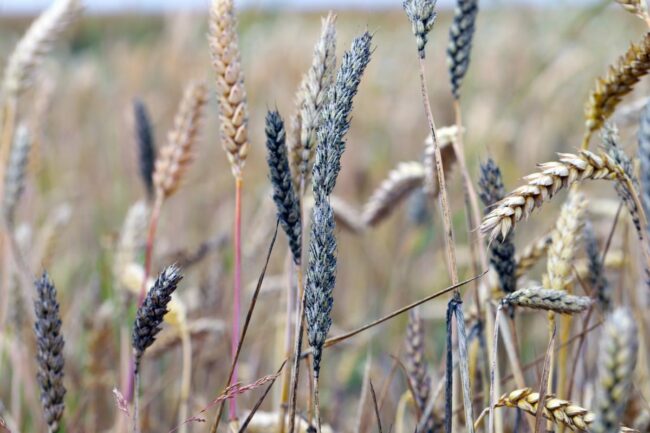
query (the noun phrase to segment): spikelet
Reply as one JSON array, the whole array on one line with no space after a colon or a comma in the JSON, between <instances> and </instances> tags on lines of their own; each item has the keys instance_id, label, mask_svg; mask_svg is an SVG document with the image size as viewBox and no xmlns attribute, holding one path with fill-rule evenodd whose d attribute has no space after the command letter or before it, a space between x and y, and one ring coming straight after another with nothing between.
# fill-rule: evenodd
<instances>
[{"instance_id":1,"label":"spikelet","mask_svg":"<svg viewBox=\"0 0 650 433\"><path fill-rule=\"evenodd\" d=\"M425 49L427 42L427 36L433 26L437 15L435 11L434 11L437 0L403 0L403 7L412 25L412 31L416 38L416 42L419 55L422 60L425 56Z\"/></svg>"},{"instance_id":2,"label":"spikelet","mask_svg":"<svg viewBox=\"0 0 650 433\"><path fill-rule=\"evenodd\" d=\"M552 198L561 189L570 186L576 182L589 179L624 180L625 176L623 168L604 152L598 154L582 149L579 154L559 153L560 161L539 164L540 171L525 177L527 184L516 189L503 199L497 207L484 217L480 227L481 233L489 235L491 240L496 239L499 234L504 237L511 231L517 222L528 217L533 210Z\"/></svg>"},{"instance_id":3,"label":"spikelet","mask_svg":"<svg viewBox=\"0 0 650 433\"><path fill-rule=\"evenodd\" d=\"M192 83L186 89L174 121L174 127L169 134L167 144L161 150L155 165L153 180L157 195L164 199L172 195L179 187L183 176L193 158L192 150L198 135L202 114L207 95L205 85L201 83Z\"/></svg>"},{"instance_id":4,"label":"spikelet","mask_svg":"<svg viewBox=\"0 0 650 433\"><path fill-rule=\"evenodd\" d=\"M290 165L296 191L300 191L301 184L307 186L310 179L316 146L316 132L320 124L322 109L326 101L327 94L334 80L336 61L336 30L335 26L336 18L334 14L330 13L322 21L321 35L315 47L310 68L303 78L298 91L298 113L292 120L292 128L295 134L294 138L288 141L290 153Z\"/></svg>"},{"instance_id":5,"label":"spikelet","mask_svg":"<svg viewBox=\"0 0 650 433\"><path fill-rule=\"evenodd\" d=\"M474 35L476 17L478 13L478 0L458 0L454 12L454 17L449 34L449 41L447 49L447 64L449 71L452 93L455 99L459 99L461 84L469 66L473 35Z\"/></svg>"},{"instance_id":6,"label":"spikelet","mask_svg":"<svg viewBox=\"0 0 650 433\"><path fill-rule=\"evenodd\" d=\"M237 25L234 9L233 0L212 0L209 43L213 68L216 75L216 87L219 107L220 127L220 137L230 163L232 172L236 179L240 177L249 149L248 132L247 128L248 118L248 111L244 77L241 65L239 45L236 29Z\"/></svg>"},{"instance_id":7,"label":"spikelet","mask_svg":"<svg viewBox=\"0 0 650 433\"><path fill-rule=\"evenodd\" d=\"M572 283L572 267L577 244L581 234L583 222L583 217L586 206L586 201L583 194L575 191L571 191L567 200L563 205L554 230L552 243L547 253L547 272L544 277L544 288L556 290L566 290Z\"/></svg>"},{"instance_id":8,"label":"spikelet","mask_svg":"<svg viewBox=\"0 0 650 433\"><path fill-rule=\"evenodd\" d=\"M594 229L590 221L586 221L583 231L585 240L585 247L587 255L588 265L587 280L595 296L602 311L607 312L611 309L612 303L610 286L604 274L604 267L601 258L600 250Z\"/></svg>"},{"instance_id":9,"label":"spikelet","mask_svg":"<svg viewBox=\"0 0 650 433\"><path fill-rule=\"evenodd\" d=\"M619 425L632 390L634 370L636 365L639 346L637 325L631 311L623 307L619 307L607 318L601 340L600 355L599 359L597 387L593 405L595 414L595 419L591 429L591 433L606 433L615 430Z\"/></svg>"},{"instance_id":10,"label":"spikelet","mask_svg":"<svg viewBox=\"0 0 650 433\"><path fill-rule=\"evenodd\" d=\"M615 66L610 66L606 76L597 79L595 87L592 91L585 107L586 129L585 146L594 131L598 130L611 115L622 98L633 90L634 86L650 69L650 33L647 33L642 41L638 44L631 44L626 53L620 58Z\"/></svg>"},{"instance_id":11,"label":"spikelet","mask_svg":"<svg viewBox=\"0 0 650 433\"><path fill-rule=\"evenodd\" d=\"M43 273L42 277L35 282L37 296L34 305L36 318L35 329L37 348L36 356L38 367L37 379L39 384L41 395L41 402L48 427L48 432L53 433L57 431L64 409L64 398L66 391L63 382L64 370L64 359L63 355L64 341L61 331L61 322L57 297L57 292L47 273Z\"/></svg>"},{"instance_id":12,"label":"spikelet","mask_svg":"<svg viewBox=\"0 0 650 433\"><path fill-rule=\"evenodd\" d=\"M547 419L557 424L561 424L566 426L573 431L590 431L595 417L594 413L572 402L555 397L552 393L544 396L544 404L542 410L542 415ZM539 393L530 388L521 388L505 394L495 403L495 407L501 407L518 408L531 415L535 416L538 410L540 399ZM617 431L621 433L631 431L625 428L619 428L609 432Z\"/></svg>"},{"instance_id":13,"label":"spikelet","mask_svg":"<svg viewBox=\"0 0 650 433\"><path fill-rule=\"evenodd\" d=\"M515 273L515 278L520 278L526 274L530 269L544 257L545 257L553 239L552 232L541 237L530 244L516 257L516 261L517 265Z\"/></svg>"},{"instance_id":14,"label":"spikelet","mask_svg":"<svg viewBox=\"0 0 650 433\"><path fill-rule=\"evenodd\" d=\"M14 98L20 95L31 83L34 77L35 70L45 57L51 50L54 43L63 31L73 23L82 12L82 2L78 0L57 0L32 23L13 51L9 58L5 69L2 87L3 96Z\"/></svg>"},{"instance_id":15,"label":"spikelet","mask_svg":"<svg viewBox=\"0 0 650 433\"><path fill-rule=\"evenodd\" d=\"M364 207L362 215L362 219L365 224L372 227L377 225L388 217L399 205L404 200L415 190L422 186L425 174L424 166L418 162L412 161L399 163L396 168L389 172L388 176L373 193Z\"/></svg>"},{"instance_id":16,"label":"spikelet","mask_svg":"<svg viewBox=\"0 0 650 433\"><path fill-rule=\"evenodd\" d=\"M446 175L456 161L456 157L453 147L454 140L458 139L458 131L456 126L450 126L437 129L436 134L436 140L441 153L442 163L445 174ZM439 183L437 179L437 171L435 167L435 150L433 140L431 134L425 141L424 161L425 173L424 190L433 197L437 197L439 190ZM461 132L464 133L464 128Z\"/></svg>"},{"instance_id":17,"label":"spikelet","mask_svg":"<svg viewBox=\"0 0 650 433\"><path fill-rule=\"evenodd\" d=\"M26 125L20 124L17 129L9 156L5 173L3 193L3 215L7 224L13 226L16 208L24 191L26 170L28 162L32 141Z\"/></svg>"},{"instance_id":18,"label":"spikelet","mask_svg":"<svg viewBox=\"0 0 650 433\"><path fill-rule=\"evenodd\" d=\"M516 306L542 310L563 314L573 314L581 312L587 309L591 305L591 301L590 297L569 295L565 290L555 290L540 288L524 288L516 291L504 297L501 302L503 306Z\"/></svg>"},{"instance_id":19,"label":"spikelet","mask_svg":"<svg viewBox=\"0 0 650 433\"><path fill-rule=\"evenodd\" d=\"M152 127L147 108L141 100L136 99L133 103L135 130L135 136L138 153L138 161L139 171L148 199L153 199L155 191L153 181L153 175L155 167L156 151Z\"/></svg>"}]
</instances>

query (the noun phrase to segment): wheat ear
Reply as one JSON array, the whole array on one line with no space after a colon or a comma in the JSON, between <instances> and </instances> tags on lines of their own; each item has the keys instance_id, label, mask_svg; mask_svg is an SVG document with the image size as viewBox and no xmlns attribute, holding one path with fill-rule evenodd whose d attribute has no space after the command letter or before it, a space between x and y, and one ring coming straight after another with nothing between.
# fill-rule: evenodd
<instances>
[{"instance_id":1,"label":"wheat ear","mask_svg":"<svg viewBox=\"0 0 650 433\"><path fill-rule=\"evenodd\" d=\"M580 239L586 202L584 195L578 192L571 191L567 200L563 205L552 236L552 242L547 253L547 272L544 277L543 287L555 290L565 290L572 284L572 267L578 240Z\"/></svg>"},{"instance_id":2,"label":"wheat ear","mask_svg":"<svg viewBox=\"0 0 650 433\"><path fill-rule=\"evenodd\" d=\"M43 273L42 277L35 282L37 297L34 304L36 319L35 328L37 347L36 359L38 364L37 378L41 394L41 400L49 433L53 433L59 431L59 423L62 417L64 409L64 398L66 391L63 381L64 371L64 359L63 355L64 341L61 331L61 322L56 288L47 274Z\"/></svg>"},{"instance_id":3,"label":"wheat ear","mask_svg":"<svg viewBox=\"0 0 650 433\"><path fill-rule=\"evenodd\" d=\"M292 120L292 127L295 131L294 140L289 140L290 164L296 191L300 191L307 186L310 180L317 139L316 134L320 124L322 111L330 88L334 81L336 62L336 15L330 13L322 20L321 35L314 49L311 66L303 78L298 91L298 112Z\"/></svg>"},{"instance_id":4,"label":"wheat ear","mask_svg":"<svg viewBox=\"0 0 650 433\"><path fill-rule=\"evenodd\" d=\"M193 158L192 152L198 136L202 116L207 97L206 86L202 83L192 83L186 89L174 121L174 126L169 134L167 144L161 150L155 165L153 180L157 195L166 199L178 190L182 179Z\"/></svg>"},{"instance_id":5,"label":"wheat ear","mask_svg":"<svg viewBox=\"0 0 650 433\"><path fill-rule=\"evenodd\" d=\"M2 88L5 97L16 98L30 85L37 67L51 50L54 43L60 35L68 27L78 18L82 10L82 2L78 0L57 0L34 21L16 46L9 58L4 73Z\"/></svg>"},{"instance_id":6,"label":"wheat ear","mask_svg":"<svg viewBox=\"0 0 650 433\"><path fill-rule=\"evenodd\" d=\"M563 290L555 290L536 287L537 288L526 288L518 290L504 297L501 302L503 305L516 306L548 311L563 314L572 314L579 313L586 310L590 306L592 302L590 298L585 296L577 296L571 295Z\"/></svg>"},{"instance_id":7,"label":"wheat ear","mask_svg":"<svg viewBox=\"0 0 650 433\"><path fill-rule=\"evenodd\" d=\"M468 69L469 65L476 18L478 13L478 0L458 0L454 12L454 18L449 33L449 41L447 49L447 64L450 78L452 93L455 99L459 99L462 81Z\"/></svg>"},{"instance_id":8,"label":"wheat ear","mask_svg":"<svg viewBox=\"0 0 650 433\"><path fill-rule=\"evenodd\" d=\"M570 401L557 398L552 394L545 394L542 410L542 415L547 419L557 424L565 425L570 429L574 431L590 431L595 418L594 413ZM502 407L515 408L520 409L529 414L535 416L539 408L540 396L538 392L534 392L532 388L522 388L502 395L495 404L496 408ZM630 432L631 430L623 427L615 430L620 433Z\"/></svg>"},{"instance_id":9,"label":"wheat ear","mask_svg":"<svg viewBox=\"0 0 650 433\"><path fill-rule=\"evenodd\" d=\"M648 14L648 10L646 0L615 0L619 5L627 11L633 14L643 20L647 23L650 22L650 18Z\"/></svg>"},{"instance_id":10,"label":"wheat ear","mask_svg":"<svg viewBox=\"0 0 650 433\"><path fill-rule=\"evenodd\" d=\"M594 404L595 419L591 429L591 433L605 433L610 432L618 427L632 390L633 377L639 349L638 332L632 312L625 308L619 307L608 317L604 327L603 336L601 340L597 386Z\"/></svg>"},{"instance_id":11,"label":"wheat ear","mask_svg":"<svg viewBox=\"0 0 650 433\"><path fill-rule=\"evenodd\" d=\"M5 173L2 204L4 220L9 226L13 226L16 208L24 191L26 171L32 143L32 139L26 125L20 124L17 129L10 152L8 162Z\"/></svg>"},{"instance_id":12,"label":"wheat ear","mask_svg":"<svg viewBox=\"0 0 650 433\"><path fill-rule=\"evenodd\" d=\"M240 177L249 149L247 125L248 121L248 111L244 78L241 64L238 37L236 29L237 23L234 8L233 0L213 0L211 8L210 31L209 42L213 68L216 74L216 87L219 105L220 129L221 141L230 163L232 172L236 179Z\"/></svg>"},{"instance_id":13,"label":"wheat ear","mask_svg":"<svg viewBox=\"0 0 650 433\"><path fill-rule=\"evenodd\" d=\"M529 175L524 178L528 183L516 189L503 199L494 210L485 216L480 227L481 232L489 235L492 241L500 235L504 237L513 229L516 223L528 217L533 210L552 198L559 190L570 186L579 181L590 179L599 179L627 181L623 168L619 165L607 154L603 152L597 154L587 150L581 150L579 154L559 153L560 160L539 164L540 171Z\"/></svg>"},{"instance_id":14,"label":"wheat ear","mask_svg":"<svg viewBox=\"0 0 650 433\"><path fill-rule=\"evenodd\" d=\"M148 199L153 199L155 192L153 181L153 174L155 167L156 151L153 128L151 124L150 117L146 106L143 101L136 99L133 103L135 130L135 139L138 151L138 165L139 171Z\"/></svg>"},{"instance_id":15,"label":"wheat ear","mask_svg":"<svg viewBox=\"0 0 650 433\"><path fill-rule=\"evenodd\" d=\"M595 296L602 311L609 312L612 306L611 291L609 284L604 274L604 267L595 231L590 221L586 221L584 225L583 231L588 264L586 277L591 289Z\"/></svg>"},{"instance_id":16,"label":"wheat ear","mask_svg":"<svg viewBox=\"0 0 650 433\"><path fill-rule=\"evenodd\" d=\"M635 85L650 69L650 33L647 33L639 44L631 44L627 51L618 61L616 65L610 66L607 74L603 77L597 79L595 87L590 94L585 107L586 130L583 148L587 147L592 134L599 129L611 115L623 97L632 91Z\"/></svg>"}]
</instances>

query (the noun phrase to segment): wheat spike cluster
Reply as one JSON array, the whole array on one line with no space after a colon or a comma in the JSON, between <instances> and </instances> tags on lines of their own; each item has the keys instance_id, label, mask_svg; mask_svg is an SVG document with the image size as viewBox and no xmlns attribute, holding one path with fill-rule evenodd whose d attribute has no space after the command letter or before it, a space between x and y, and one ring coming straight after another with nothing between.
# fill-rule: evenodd
<instances>
[{"instance_id":1,"label":"wheat spike cluster","mask_svg":"<svg viewBox=\"0 0 650 433\"><path fill-rule=\"evenodd\" d=\"M570 295L564 290L556 290L537 287L533 287L518 290L505 296L501 301L502 305L522 307L553 312L561 314L576 314L584 311L593 303L589 297L583 296Z\"/></svg>"}]
</instances>

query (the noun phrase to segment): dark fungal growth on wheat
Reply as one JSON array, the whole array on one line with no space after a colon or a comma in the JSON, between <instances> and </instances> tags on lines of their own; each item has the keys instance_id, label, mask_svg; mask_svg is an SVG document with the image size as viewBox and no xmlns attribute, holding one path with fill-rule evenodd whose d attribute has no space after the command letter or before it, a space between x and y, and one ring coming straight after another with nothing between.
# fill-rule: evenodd
<instances>
[{"instance_id":1,"label":"dark fungal growth on wheat","mask_svg":"<svg viewBox=\"0 0 650 433\"><path fill-rule=\"evenodd\" d=\"M301 234L302 230L300 206L297 193L294 188L288 160L285 129L282 119L277 111L268 111L266 118L266 135L267 161L269 168L269 174L273 190L273 199L276 205L278 219L288 238L294 264L301 264Z\"/></svg>"},{"instance_id":2,"label":"dark fungal growth on wheat","mask_svg":"<svg viewBox=\"0 0 650 433\"><path fill-rule=\"evenodd\" d=\"M135 126L136 142L138 150L138 156L139 170L147 195L149 199L153 198L155 191L153 181L153 175L155 167L156 154L155 141L149 114L144 102L139 99L135 99L133 103Z\"/></svg>"},{"instance_id":3,"label":"dark fungal growth on wheat","mask_svg":"<svg viewBox=\"0 0 650 433\"><path fill-rule=\"evenodd\" d=\"M41 402L48 427L48 433L57 432L64 409L64 398L66 390L63 384L64 368L64 359L63 355L64 341L61 331L61 322L56 288L50 279L47 273L43 273L42 277L35 282L36 294L36 299L34 303L36 322L34 327L36 336L37 350L36 356L38 367L37 378L41 395Z\"/></svg>"},{"instance_id":4,"label":"dark fungal growth on wheat","mask_svg":"<svg viewBox=\"0 0 650 433\"><path fill-rule=\"evenodd\" d=\"M412 25L412 30L416 38L417 47L420 58L425 58L425 49L427 42L427 35L432 28L437 15L435 11L434 11L437 0L403 0L403 7Z\"/></svg>"},{"instance_id":5,"label":"dark fungal growth on wheat","mask_svg":"<svg viewBox=\"0 0 650 433\"><path fill-rule=\"evenodd\" d=\"M506 293L513 293L516 289L516 283L517 279L515 274L517 266L515 254L515 247L512 238L512 231L504 238L500 235L489 245L490 259L490 263L494 268L498 276L501 289ZM482 201L486 208L486 213L488 213L491 207L505 197L505 191L502 179L501 171L493 159L489 158L485 164L481 164L481 174L479 182L479 193Z\"/></svg>"},{"instance_id":6,"label":"dark fungal growth on wheat","mask_svg":"<svg viewBox=\"0 0 650 433\"><path fill-rule=\"evenodd\" d=\"M171 299L171 295L176 289L178 284L183 277L179 268L174 265L171 265L164 269L159 275L153 286L149 291L137 312L132 335L132 342L135 353L135 365L137 374L141 358L147 348L153 344L156 336L160 330L160 326L166 313L168 312L167 305Z\"/></svg>"},{"instance_id":7,"label":"dark fungal growth on wheat","mask_svg":"<svg viewBox=\"0 0 650 433\"><path fill-rule=\"evenodd\" d=\"M327 99L327 103L323 109L321 123L317 132L318 144L313 170L313 180L314 196L317 202L325 196L329 196L333 191L340 168L340 160L345 148L345 142L344 138L350 126L350 116L352 109L353 99L357 92L364 70L370 61L372 36L369 32L365 32L352 42L350 50L344 53L341 64L334 83L330 88Z\"/></svg>"},{"instance_id":8,"label":"dark fungal growth on wheat","mask_svg":"<svg viewBox=\"0 0 650 433\"><path fill-rule=\"evenodd\" d=\"M459 99L462 81L469 67L473 36L475 29L475 23L478 11L478 0L458 0L455 10L452 24L450 28L449 39L449 44L447 50L447 62L449 71L452 93L455 99Z\"/></svg>"},{"instance_id":9,"label":"dark fungal growth on wheat","mask_svg":"<svg viewBox=\"0 0 650 433\"><path fill-rule=\"evenodd\" d=\"M337 265L335 226L333 213L327 199L317 202L313 210L311 236L309 248L309 263L305 291L305 315L307 323L309 344L313 349L314 367L314 376L319 377L322 353L322 349L331 325L331 312L333 304L333 290L335 285Z\"/></svg>"}]
</instances>

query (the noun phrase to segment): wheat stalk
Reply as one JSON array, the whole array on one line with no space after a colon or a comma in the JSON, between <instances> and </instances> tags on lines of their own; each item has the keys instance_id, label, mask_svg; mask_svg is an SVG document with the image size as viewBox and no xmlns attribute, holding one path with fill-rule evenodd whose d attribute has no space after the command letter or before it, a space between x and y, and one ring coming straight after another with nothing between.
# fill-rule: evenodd
<instances>
[{"instance_id":1,"label":"wheat stalk","mask_svg":"<svg viewBox=\"0 0 650 433\"><path fill-rule=\"evenodd\" d=\"M17 98L31 83L36 69L43 59L51 50L54 43L57 39L79 16L83 8L81 0L57 0L33 22L18 43L9 58L4 73L2 89L4 97Z\"/></svg>"},{"instance_id":2,"label":"wheat stalk","mask_svg":"<svg viewBox=\"0 0 650 433\"><path fill-rule=\"evenodd\" d=\"M548 311L563 314L574 314L584 311L590 306L592 302L590 298L585 296L577 296L571 295L563 290L555 290L536 287L520 289L507 295L500 301L503 305L524 307L528 308Z\"/></svg>"},{"instance_id":3,"label":"wheat stalk","mask_svg":"<svg viewBox=\"0 0 650 433\"><path fill-rule=\"evenodd\" d=\"M627 51L618 61L616 65L610 66L607 74L603 77L597 79L595 87L591 92L585 107L586 132L583 147L587 147L592 134L602 126L605 121L609 118L623 97L632 91L635 85L650 69L650 33L647 33L639 44L631 44Z\"/></svg>"},{"instance_id":4,"label":"wheat stalk","mask_svg":"<svg viewBox=\"0 0 650 433\"><path fill-rule=\"evenodd\" d=\"M232 172L236 179L240 177L249 149L247 125L248 121L248 111L243 71L241 65L239 45L236 29L237 25L234 9L233 0L213 0L211 8L210 31L209 41L212 63L216 76L216 87L219 105L220 129L221 141L230 163Z\"/></svg>"},{"instance_id":5,"label":"wheat stalk","mask_svg":"<svg viewBox=\"0 0 650 433\"><path fill-rule=\"evenodd\" d=\"M326 102L327 94L334 80L336 61L336 16L330 12L322 21L321 35L315 47L310 68L303 78L298 91L298 112L292 120L292 128L295 132L294 139L289 141L290 163L296 191L300 191L308 184L311 174L316 145L316 133L320 124L322 110Z\"/></svg>"},{"instance_id":6,"label":"wheat stalk","mask_svg":"<svg viewBox=\"0 0 650 433\"><path fill-rule=\"evenodd\" d=\"M555 290L565 290L572 284L572 267L577 243L580 237L583 223L583 217L586 206L586 201L583 194L575 191L571 191L567 200L562 207L559 218L556 223L556 227L552 235L552 242L547 253L547 272L544 276L543 287Z\"/></svg>"},{"instance_id":7,"label":"wheat stalk","mask_svg":"<svg viewBox=\"0 0 650 433\"><path fill-rule=\"evenodd\" d=\"M528 217L533 210L552 198L559 190L572 185L577 182L589 179L599 179L627 181L623 168L604 152L597 154L587 150L581 150L579 154L559 153L560 159L556 161L539 164L540 171L529 175L524 178L528 183L516 189L503 199L494 210L485 216L480 227L481 232L489 235L492 240L496 239L500 234L503 238L512 230L517 222Z\"/></svg>"}]
</instances>

